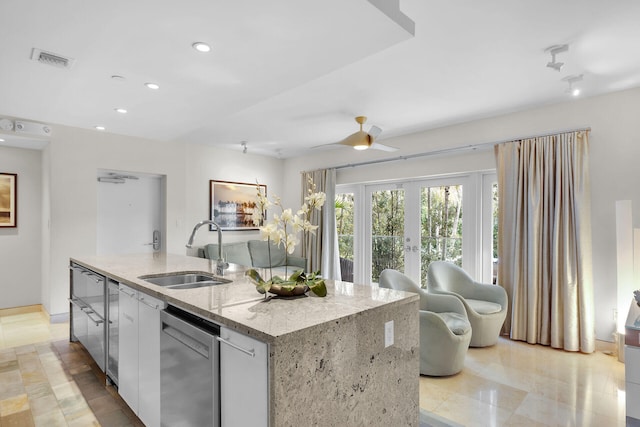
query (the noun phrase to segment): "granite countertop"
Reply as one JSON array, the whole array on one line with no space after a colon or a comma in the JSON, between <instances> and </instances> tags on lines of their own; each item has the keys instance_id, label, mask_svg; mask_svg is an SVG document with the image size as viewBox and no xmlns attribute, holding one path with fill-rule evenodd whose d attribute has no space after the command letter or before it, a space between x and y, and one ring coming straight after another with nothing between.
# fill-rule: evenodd
<instances>
[{"instance_id":1,"label":"granite countertop","mask_svg":"<svg viewBox=\"0 0 640 427\"><path fill-rule=\"evenodd\" d=\"M231 264L222 277L229 279L231 283L200 288L176 290L155 285L138 278L146 275L179 272L206 272L215 275L216 267L214 260L171 254L138 254L130 255L72 257L71 261L103 274L115 280L218 323L255 337L265 342L274 343L279 337L308 328L392 304L406 304L419 299L418 295L378 287L331 280L326 281L328 295L322 299L309 292L308 296L290 299L282 298L267 298L256 291L255 286L245 275L246 267ZM268 269L257 269L263 277L268 276Z\"/></svg>"}]
</instances>

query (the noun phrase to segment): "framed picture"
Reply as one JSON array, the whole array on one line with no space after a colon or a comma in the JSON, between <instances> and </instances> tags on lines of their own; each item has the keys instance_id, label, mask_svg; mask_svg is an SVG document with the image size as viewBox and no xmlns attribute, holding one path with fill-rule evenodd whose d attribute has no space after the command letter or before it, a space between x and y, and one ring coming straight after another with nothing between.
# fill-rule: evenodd
<instances>
[{"instance_id":1,"label":"framed picture","mask_svg":"<svg viewBox=\"0 0 640 427\"><path fill-rule=\"evenodd\" d=\"M6 228L17 227L17 174L5 173L0 173L0 228Z\"/></svg>"},{"instance_id":2,"label":"framed picture","mask_svg":"<svg viewBox=\"0 0 640 427\"><path fill-rule=\"evenodd\" d=\"M265 184L256 184L222 181L210 180L210 219L220 225L222 230L254 230L263 225L264 221L262 218L258 227L253 222L253 215L257 200L257 186L259 185L265 197L267 188ZM214 226L210 226L210 230L214 230Z\"/></svg>"}]
</instances>

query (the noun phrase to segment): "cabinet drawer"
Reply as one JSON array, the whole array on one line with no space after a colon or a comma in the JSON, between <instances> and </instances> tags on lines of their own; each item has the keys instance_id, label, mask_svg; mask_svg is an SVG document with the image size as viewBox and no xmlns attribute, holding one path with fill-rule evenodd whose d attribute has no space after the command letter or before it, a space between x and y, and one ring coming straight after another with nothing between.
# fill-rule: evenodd
<instances>
[{"instance_id":1,"label":"cabinet drawer","mask_svg":"<svg viewBox=\"0 0 640 427\"><path fill-rule=\"evenodd\" d=\"M640 385L640 348L636 347L625 346L625 377L626 381Z\"/></svg>"}]
</instances>

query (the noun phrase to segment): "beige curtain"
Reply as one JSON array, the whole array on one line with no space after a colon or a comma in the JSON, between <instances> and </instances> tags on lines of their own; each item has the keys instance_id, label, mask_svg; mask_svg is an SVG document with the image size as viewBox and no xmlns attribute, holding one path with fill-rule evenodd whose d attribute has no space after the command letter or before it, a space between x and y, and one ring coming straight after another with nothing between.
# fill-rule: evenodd
<instances>
[{"instance_id":1,"label":"beige curtain","mask_svg":"<svg viewBox=\"0 0 640 427\"><path fill-rule=\"evenodd\" d=\"M591 264L592 260L588 144L588 132L580 131L497 144L495 150L497 164L499 197L498 266L498 281L507 291L511 302L505 328L512 339L542 344L570 351L594 352L594 309Z\"/></svg>"},{"instance_id":2,"label":"beige curtain","mask_svg":"<svg viewBox=\"0 0 640 427\"><path fill-rule=\"evenodd\" d=\"M310 219L311 223L319 226L314 235L309 235L306 239L303 235L302 250L302 256L307 258L307 271L314 272L319 270L324 278L340 280L340 273L339 256L335 218L335 192L336 172L335 168L302 173L302 189L301 198L303 203L310 190L324 192L326 196L326 201L321 211L313 210ZM315 189L310 188L309 177L314 181Z\"/></svg>"}]
</instances>

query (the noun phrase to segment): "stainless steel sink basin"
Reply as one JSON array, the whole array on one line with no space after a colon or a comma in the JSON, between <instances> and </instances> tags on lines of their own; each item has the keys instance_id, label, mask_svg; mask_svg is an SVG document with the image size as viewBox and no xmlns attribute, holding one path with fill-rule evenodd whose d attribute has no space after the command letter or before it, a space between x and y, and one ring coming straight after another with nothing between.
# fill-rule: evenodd
<instances>
[{"instance_id":1,"label":"stainless steel sink basin","mask_svg":"<svg viewBox=\"0 0 640 427\"><path fill-rule=\"evenodd\" d=\"M153 275L141 276L139 278L155 285L173 289L190 289L218 285L232 282L229 280L217 277L206 273L192 272L181 272L175 273Z\"/></svg>"}]
</instances>

